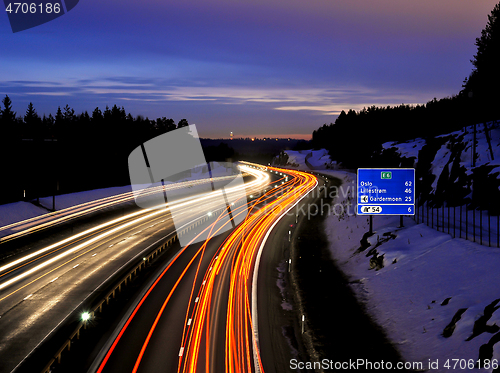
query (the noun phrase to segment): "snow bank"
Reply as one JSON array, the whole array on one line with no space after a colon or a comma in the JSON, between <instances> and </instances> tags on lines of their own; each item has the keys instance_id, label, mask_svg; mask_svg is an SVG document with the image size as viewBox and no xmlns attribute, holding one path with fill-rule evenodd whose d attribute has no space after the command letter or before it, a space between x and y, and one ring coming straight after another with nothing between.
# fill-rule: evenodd
<instances>
[{"instance_id":1,"label":"snow bank","mask_svg":"<svg viewBox=\"0 0 500 373\"><path fill-rule=\"evenodd\" d=\"M313 170L317 169L334 168L336 167L336 162L332 162L327 150L325 149L318 150L303 150L299 151L285 150L284 152L288 157L286 166L297 169Z\"/></svg>"},{"instance_id":2,"label":"snow bank","mask_svg":"<svg viewBox=\"0 0 500 373\"><path fill-rule=\"evenodd\" d=\"M17 202L9 204L0 205L0 227L31 218L42 215L47 213L47 210L40 207L34 205L28 202Z\"/></svg>"},{"instance_id":3,"label":"snow bank","mask_svg":"<svg viewBox=\"0 0 500 373\"><path fill-rule=\"evenodd\" d=\"M92 201L125 193L131 192L132 190L130 186L123 186L121 187L113 187L80 192L61 195L56 195L55 202L56 210L59 210L78 205L84 203ZM40 204L48 209L52 209L53 205L53 197L46 197L44 198L40 198ZM45 209L45 213L47 212Z\"/></svg>"},{"instance_id":4,"label":"snow bank","mask_svg":"<svg viewBox=\"0 0 500 373\"><path fill-rule=\"evenodd\" d=\"M500 312L489 306L500 298L500 292L497 287L500 282L500 250L486 247L436 231L422 224L416 224L410 217L404 220L405 228L399 228L399 217L377 216L373 220L375 234L368 239L367 248L361 249L360 241L368 229L368 218L364 216L347 216L341 217L332 215L326 218L325 228L329 239L331 252L341 269L349 277L358 299L365 303L368 311L384 329L406 361L428 363L428 359L440 361L440 369L432 371L450 372L444 366L446 359L478 359L481 346L487 344L498 331L500 323ZM323 172L341 178L344 189L355 181L355 174L339 171ZM493 345L493 355L488 358L500 359L500 344ZM345 199L341 193L335 203L345 203ZM462 315L456 323L451 322L457 313ZM473 330L490 330L474 335ZM482 369L472 369L476 371L493 371ZM353 192L349 198L356 200Z\"/></svg>"}]
</instances>

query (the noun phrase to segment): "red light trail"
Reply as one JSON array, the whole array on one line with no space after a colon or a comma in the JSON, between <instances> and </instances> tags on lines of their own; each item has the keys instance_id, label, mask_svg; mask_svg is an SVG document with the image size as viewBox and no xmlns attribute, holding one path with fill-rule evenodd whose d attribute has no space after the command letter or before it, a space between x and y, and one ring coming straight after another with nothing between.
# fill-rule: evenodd
<instances>
[{"instance_id":1,"label":"red light trail","mask_svg":"<svg viewBox=\"0 0 500 373\"><path fill-rule=\"evenodd\" d=\"M210 237L196 252L185 267L164 301L137 356L132 372L141 371L141 364L153 334L173 294L189 269L198 259L184 321L184 328L178 356L178 373L223 371L218 366L216 370L215 353L220 354L220 347L225 346L224 364L226 373L265 372L260 357L255 287L260 255L269 234L282 217L316 187L317 179L308 173L292 170L286 170L269 167L261 169L289 175L273 183L278 185L249 203L250 212L245 219L225 240L211 259L200 284L201 264L211 237L215 236L222 227L215 222L209 229ZM99 367L98 373L104 371L109 358L128 325L139 310L141 305L164 275L186 248L184 248L171 262L148 291L130 316ZM247 212L244 204L231 212L233 216ZM221 323L225 326L224 334L216 332ZM227 301L227 309L220 305Z\"/></svg>"}]
</instances>

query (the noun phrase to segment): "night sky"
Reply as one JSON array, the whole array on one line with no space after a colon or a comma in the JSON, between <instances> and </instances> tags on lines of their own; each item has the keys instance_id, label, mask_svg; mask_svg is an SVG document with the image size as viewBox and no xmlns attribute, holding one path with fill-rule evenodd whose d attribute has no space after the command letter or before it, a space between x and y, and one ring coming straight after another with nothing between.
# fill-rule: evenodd
<instances>
[{"instance_id":1,"label":"night sky","mask_svg":"<svg viewBox=\"0 0 500 373\"><path fill-rule=\"evenodd\" d=\"M116 104L132 114L153 117L165 116L178 121L183 118L197 125L200 135L206 137L228 137L230 130L238 137L256 136L310 138L312 131L325 123L333 122L341 111L375 105L415 104L459 93L462 81L472 70L470 60L476 52L475 42L497 0L140 0L80 0L79 4L66 15L40 26L13 34L5 11L0 17L0 96L9 95L18 114L23 115L31 100L40 115L52 113L68 104L78 113Z\"/></svg>"}]
</instances>

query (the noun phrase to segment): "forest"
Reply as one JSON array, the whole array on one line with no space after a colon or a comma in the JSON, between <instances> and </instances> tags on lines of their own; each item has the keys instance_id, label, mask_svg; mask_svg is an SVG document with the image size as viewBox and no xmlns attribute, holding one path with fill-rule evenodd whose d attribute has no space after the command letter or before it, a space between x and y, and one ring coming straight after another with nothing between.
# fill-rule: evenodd
<instances>
[{"instance_id":1,"label":"forest","mask_svg":"<svg viewBox=\"0 0 500 373\"><path fill-rule=\"evenodd\" d=\"M145 141L169 131L190 125L186 119L182 119L177 123L172 119L164 117L152 120L141 116L134 117L123 108L116 105L101 111L97 106L90 115L87 111L77 115L67 104L63 109L58 108L55 115L39 116L33 104L29 104L23 116L12 111L12 102L9 96L4 96L0 110L0 154L2 158L2 180L0 184L0 204L22 200L32 200L40 197L105 187L130 184L127 161L130 152ZM223 161L234 156L234 150L226 145L206 146L205 151L208 161L219 160Z\"/></svg>"},{"instance_id":2,"label":"forest","mask_svg":"<svg viewBox=\"0 0 500 373\"><path fill-rule=\"evenodd\" d=\"M402 104L397 106L378 107L370 106L359 111L349 110L348 112L342 111L334 123L326 124L314 131L312 143L314 147L328 149L332 158L342 162L344 166L349 168L378 166L373 159L373 155L380 152L382 144L389 141L403 141L416 138L431 138L444 133L448 133L473 124L486 122L500 119L500 2L494 8L488 16L488 23L476 40L477 52L471 61L473 68L469 76L464 79L461 91L450 97L432 100L424 104L415 106Z\"/></svg>"}]
</instances>

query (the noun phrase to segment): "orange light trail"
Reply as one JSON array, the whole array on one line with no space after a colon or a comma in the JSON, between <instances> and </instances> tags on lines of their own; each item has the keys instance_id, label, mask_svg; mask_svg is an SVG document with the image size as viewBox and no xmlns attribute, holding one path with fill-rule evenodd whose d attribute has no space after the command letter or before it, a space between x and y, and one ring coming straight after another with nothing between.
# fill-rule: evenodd
<instances>
[{"instance_id":1,"label":"orange light trail","mask_svg":"<svg viewBox=\"0 0 500 373\"><path fill-rule=\"evenodd\" d=\"M199 273L209 240L223 228L215 222L209 228L209 237L191 258L167 296L151 327L135 362L132 373L138 372L149 342L172 295L190 267L200 258L197 264L184 320L184 326L178 361L178 373L214 372L214 356L217 346L221 346L222 340L212 344L217 326L217 319L225 324L224 334L217 336L224 340L225 352L225 373L264 373L260 356L257 320L253 310L256 301L252 281L255 281L257 262L269 233L282 217L311 191L317 186L317 179L308 173L292 170L287 170L245 163L250 166L265 171L281 172L284 176L273 184L282 183L249 203L250 212L225 240L210 260L203 277L203 282L199 286ZM186 250L187 246L180 251L155 282L138 304L100 365L96 373L101 373L124 332L154 287L182 253ZM218 314L218 307L220 300L227 301L227 310L225 314ZM233 217L247 212L245 204L232 210ZM229 282L229 291L224 294L219 286L224 280ZM225 215L220 214L218 221Z\"/></svg>"},{"instance_id":2,"label":"orange light trail","mask_svg":"<svg viewBox=\"0 0 500 373\"><path fill-rule=\"evenodd\" d=\"M253 322L250 300L251 294L250 288L253 275L252 271L258 251L267 233L284 214L317 185L316 178L309 174L297 171L284 170L268 168L272 170L284 172L294 177L280 187L282 195L251 215L239 226L233 232L219 249L218 260L214 263L214 268L206 273L204 280L206 284L201 290L199 300L190 331L186 349L182 357L180 370L184 373L199 371L198 366L202 356L205 356L204 372L211 372L209 359L211 355L209 337L211 328L216 327L210 325L210 312L217 311L211 309L216 277L225 261L232 260L229 285L228 306L226 317L225 350L225 372L231 373L263 372L258 343L254 336L256 327ZM268 197L277 193L275 188L254 202L254 206ZM206 340L205 351L202 351L202 342L204 335Z\"/></svg>"}]
</instances>

